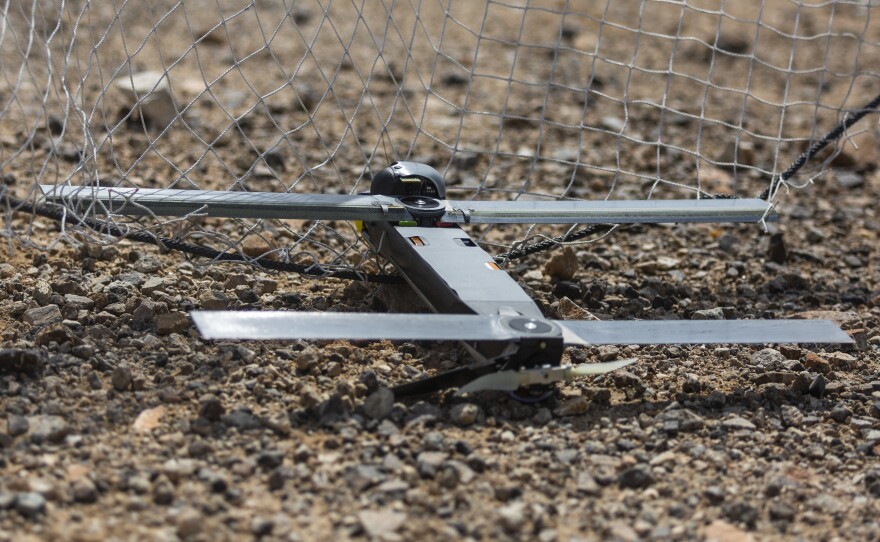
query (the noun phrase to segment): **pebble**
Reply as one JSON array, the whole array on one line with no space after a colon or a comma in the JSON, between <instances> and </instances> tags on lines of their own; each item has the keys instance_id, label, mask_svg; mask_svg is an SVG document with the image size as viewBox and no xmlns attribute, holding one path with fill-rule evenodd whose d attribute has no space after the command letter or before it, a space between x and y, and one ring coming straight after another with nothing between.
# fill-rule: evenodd
<instances>
[{"instance_id":1,"label":"pebble","mask_svg":"<svg viewBox=\"0 0 880 542\"><path fill-rule=\"evenodd\" d=\"M577 490L582 493L589 496L597 496L601 493L601 488L592 475L588 472L582 472L578 474L576 485Z\"/></svg>"},{"instance_id":2,"label":"pebble","mask_svg":"<svg viewBox=\"0 0 880 542\"><path fill-rule=\"evenodd\" d=\"M0 374L13 373L20 373L35 374L40 372L45 366L45 361L44 357L39 350L24 349L18 348L6 348L0 350Z\"/></svg>"},{"instance_id":3,"label":"pebble","mask_svg":"<svg viewBox=\"0 0 880 542\"><path fill-rule=\"evenodd\" d=\"M365 510L358 512L357 517L359 523L362 529L366 532L368 536L374 539L387 539L390 535L394 535L404 523L407 518L406 513L386 509L377 511Z\"/></svg>"},{"instance_id":4,"label":"pebble","mask_svg":"<svg viewBox=\"0 0 880 542\"><path fill-rule=\"evenodd\" d=\"M770 261L779 264L784 264L788 259L788 252L784 238L783 233L775 233L770 236L768 246L767 256Z\"/></svg>"},{"instance_id":5,"label":"pebble","mask_svg":"<svg viewBox=\"0 0 880 542\"><path fill-rule=\"evenodd\" d=\"M547 262L544 267L544 274L562 280L569 280L573 278L579 269L579 263L575 251L567 245L562 251L553 255Z\"/></svg>"},{"instance_id":6,"label":"pebble","mask_svg":"<svg viewBox=\"0 0 880 542\"><path fill-rule=\"evenodd\" d=\"M464 427L472 425L482 416L482 411L479 406L471 403L461 403L454 406L450 411L450 419L457 425Z\"/></svg>"},{"instance_id":7,"label":"pebble","mask_svg":"<svg viewBox=\"0 0 880 542\"><path fill-rule=\"evenodd\" d=\"M24 321L34 327L40 327L55 323L60 323L63 319L61 311L58 305L52 304L31 309L25 311L23 317Z\"/></svg>"},{"instance_id":8,"label":"pebble","mask_svg":"<svg viewBox=\"0 0 880 542\"><path fill-rule=\"evenodd\" d=\"M516 501L501 507L498 511L498 516L502 529L509 534L517 533L522 529L526 521L526 504L520 501Z\"/></svg>"},{"instance_id":9,"label":"pebble","mask_svg":"<svg viewBox=\"0 0 880 542\"><path fill-rule=\"evenodd\" d=\"M30 437L32 442L39 444L46 442L56 444L62 442L71 431L70 427L62 416L52 415L37 415L28 418L28 424L30 428Z\"/></svg>"},{"instance_id":10,"label":"pebble","mask_svg":"<svg viewBox=\"0 0 880 542\"><path fill-rule=\"evenodd\" d=\"M184 540L194 537L201 532L204 526L204 516L197 510L193 508L187 507L180 512L176 519L176 532L179 537Z\"/></svg>"},{"instance_id":11,"label":"pebble","mask_svg":"<svg viewBox=\"0 0 880 542\"><path fill-rule=\"evenodd\" d=\"M392 391L385 387L381 387L376 391L369 395L364 402L363 409L365 414L372 419L377 420L381 420L385 418L392 412L394 405L394 395Z\"/></svg>"},{"instance_id":12,"label":"pebble","mask_svg":"<svg viewBox=\"0 0 880 542\"><path fill-rule=\"evenodd\" d=\"M7 434L12 437L16 437L24 434L28 432L30 428L28 418L11 413L7 415Z\"/></svg>"},{"instance_id":13,"label":"pebble","mask_svg":"<svg viewBox=\"0 0 880 542\"><path fill-rule=\"evenodd\" d=\"M576 397L565 401L552 412L557 416L560 417L574 416L586 413L590 407L590 402L587 398L580 396L582 397Z\"/></svg>"},{"instance_id":14,"label":"pebble","mask_svg":"<svg viewBox=\"0 0 880 542\"><path fill-rule=\"evenodd\" d=\"M839 423L845 423L852 415L852 411L844 405L838 404L833 407L830 413L830 417L835 421Z\"/></svg>"},{"instance_id":15,"label":"pebble","mask_svg":"<svg viewBox=\"0 0 880 542\"><path fill-rule=\"evenodd\" d=\"M757 365L769 370L777 370L783 367L782 365L786 358L781 352L772 348L766 348L757 352L751 356L751 362L753 365Z\"/></svg>"},{"instance_id":16,"label":"pebble","mask_svg":"<svg viewBox=\"0 0 880 542\"><path fill-rule=\"evenodd\" d=\"M739 431L750 432L756 430L756 426L748 420L739 416L732 416L722 421L721 424L725 429L732 431Z\"/></svg>"},{"instance_id":17,"label":"pebble","mask_svg":"<svg viewBox=\"0 0 880 542\"><path fill-rule=\"evenodd\" d=\"M179 312L172 312L159 315L156 319L156 333L160 335L168 335L174 333L182 333L190 328L190 323L186 314Z\"/></svg>"},{"instance_id":18,"label":"pebble","mask_svg":"<svg viewBox=\"0 0 880 542\"><path fill-rule=\"evenodd\" d=\"M130 368L126 363L122 363L113 370L111 377L111 383L117 391L125 391L131 389L132 380L133 376Z\"/></svg>"},{"instance_id":19,"label":"pebble","mask_svg":"<svg viewBox=\"0 0 880 542\"><path fill-rule=\"evenodd\" d=\"M84 477L74 481L72 485L72 491L74 499L77 502L88 504L95 503L98 499L98 492L96 486L90 479Z\"/></svg>"},{"instance_id":20,"label":"pebble","mask_svg":"<svg viewBox=\"0 0 880 542\"><path fill-rule=\"evenodd\" d=\"M204 290L199 297L199 302L202 309L209 310L225 310L228 306L228 298L224 292L213 290Z\"/></svg>"},{"instance_id":21,"label":"pebble","mask_svg":"<svg viewBox=\"0 0 880 542\"><path fill-rule=\"evenodd\" d=\"M826 380L822 374L817 374L814 378L809 387L809 391L810 395L819 399L823 398L825 394L826 388Z\"/></svg>"},{"instance_id":22,"label":"pebble","mask_svg":"<svg viewBox=\"0 0 880 542\"><path fill-rule=\"evenodd\" d=\"M204 418L212 422L220 421L225 412L225 408L221 400L216 396L212 394L204 394L199 399L199 415Z\"/></svg>"},{"instance_id":23,"label":"pebble","mask_svg":"<svg viewBox=\"0 0 880 542\"><path fill-rule=\"evenodd\" d=\"M693 313L691 317L692 320L721 320L725 319L724 310L720 307L714 307L716 308L702 310L698 310Z\"/></svg>"},{"instance_id":24,"label":"pebble","mask_svg":"<svg viewBox=\"0 0 880 542\"><path fill-rule=\"evenodd\" d=\"M38 493L32 492L27 492L16 495L14 507L21 515L29 518L33 518L45 512L46 508L46 499Z\"/></svg>"},{"instance_id":25,"label":"pebble","mask_svg":"<svg viewBox=\"0 0 880 542\"><path fill-rule=\"evenodd\" d=\"M656 480L648 465L639 464L631 467L621 472L618 478L618 484L623 488L639 489L648 487L654 484Z\"/></svg>"}]
</instances>

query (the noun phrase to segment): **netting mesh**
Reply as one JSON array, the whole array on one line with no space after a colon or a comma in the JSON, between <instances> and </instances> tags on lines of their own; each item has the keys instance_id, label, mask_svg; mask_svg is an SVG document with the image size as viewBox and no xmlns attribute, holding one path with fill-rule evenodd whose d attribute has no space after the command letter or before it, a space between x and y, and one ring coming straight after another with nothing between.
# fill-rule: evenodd
<instances>
[{"instance_id":1,"label":"netting mesh","mask_svg":"<svg viewBox=\"0 0 880 542\"><path fill-rule=\"evenodd\" d=\"M368 189L371 175L399 158L427 162L443 172L455 198L632 198L696 197L701 193L755 196L815 139L880 89L880 28L877 5L869 1L804 2L767 0L637 1L315 1L263 0L169 1L5 0L0 25L0 172L11 194L38 200L37 184L82 184L351 194ZM112 217L118 223L247 253L349 266L362 261L355 231L344 223L148 218ZM35 236L35 222L26 217L7 221L6 234L37 245L55 241L68 233ZM485 243L507 246L537 231L511 227L482 232ZM875 119L848 136L840 145L874 144ZM825 171L830 156L787 184L800 185Z\"/></svg>"}]
</instances>

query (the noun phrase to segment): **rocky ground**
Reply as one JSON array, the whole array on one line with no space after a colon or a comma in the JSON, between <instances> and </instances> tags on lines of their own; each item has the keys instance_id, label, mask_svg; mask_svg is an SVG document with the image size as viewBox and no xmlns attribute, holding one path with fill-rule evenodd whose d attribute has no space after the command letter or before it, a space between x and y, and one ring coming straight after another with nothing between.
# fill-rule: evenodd
<instances>
[{"instance_id":1,"label":"rocky ground","mask_svg":"<svg viewBox=\"0 0 880 542\"><path fill-rule=\"evenodd\" d=\"M623 318L831 317L851 332L858 345L842 350L817 346L589 348L569 350L572 361L639 358L629 370L566 384L547 402L527 406L496 392L461 398L448 394L398 402L385 387L466 361L457 347L436 344L344 343L210 343L199 339L185 313L192 308L280 308L300 310L383 310L386 295L369 286L337 280L313 281L225 265L209 265L127 242L101 247L59 245L49 252L17 248L0 267L0 466L0 539L281 539L450 539L626 540L875 539L880 535L880 303L876 245L880 224L867 202L877 197L876 174L859 188L822 187L826 197L786 205L778 236L762 235L756 227L632 227L582 251L536 256L510 268L549 316Z\"/></svg>"},{"instance_id":2,"label":"rocky ground","mask_svg":"<svg viewBox=\"0 0 880 542\"><path fill-rule=\"evenodd\" d=\"M382 311L414 296L404 286L380 288L336 279L318 281L241 266L213 264L130 242L85 243L45 219L0 213L0 232L7 234L0 270L0 540L497 540L880 540L880 219L875 208L880 192L876 115L857 127L827 176L782 198L781 222L765 234L759 226L640 226L621 229L594 243L515 260L506 266L550 318L832 318L853 335L854 347L828 348L818 345L608 347L569 349L566 360L581 362L636 357L639 363L614 373L567 383L544 403L522 404L501 393L396 400L387 387L468 362L457 345L385 342L267 343L201 341L186 314L194 308ZM92 156L75 135L80 122L27 102L36 87L0 88L14 103L0 127L2 182L19 198L33 192L33 181L60 182L75 170L134 185L348 192L365 188L364 165L399 155L428 161L445 171L450 184L480 185L496 198L527 190L586 198L693 197L687 188L752 197L813 137L834 125L840 104L855 108L876 93L876 29L857 5L834 4L834 30L850 37L826 41L828 10L766 10L759 63L748 54L756 30L727 3L724 25L708 10L669 8L662 2L583 4L588 14L561 24L557 12L534 9L526 26L519 7L496 2L480 58L467 25L484 17L481 3L458 2L441 57L422 42L400 87L409 39L392 38L380 63L373 36L363 32L344 58L340 39L327 29L290 90L284 86L305 45L291 29L267 46L268 15L287 4L267 2L220 22L214 8L185 13L169 1L170 14L159 30L148 14L98 3L81 24L110 29L95 52L84 29L66 72L71 82L94 62L128 62L123 36L142 36L146 47L135 68L162 69L153 46L186 57L169 72L179 103L194 102L161 138L130 118L117 90L97 68L74 102L104 99L88 128L100 145ZM199 244L241 248L252 255L293 245L350 263L351 253L332 231L292 221L260 223L196 219L159 228L155 220L139 224ZM798 63L824 58L836 74L817 80L809 62L795 75L783 73L792 56L785 27L801 21ZM306 34L326 23L318 4L285 18ZM497 253L522 236L523 230L497 228L482 239ZM373 29L386 24L385 3L365 3L364 16ZM342 35L362 19L335 2ZM656 96L669 65L680 73L668 95ZM522 40L517 71L510 62L510 40ZM864 46L856 78L847 50ZM6 66L22 56L15 47L0 52ZM639 34L641 49L633 42L644 19L658 35ZM258 11L267 23L255 28L244 23ZM743 120L741 87L753 95ZM617 63L585 61L592 50ZM587 108L582 90L589 84L595 95ZM303 233L325 244L302 247ZM420 95L433 71L430 101ZM334 91L329 94L325 75L336 73ZM823 106L811 105L820 86Z\"/></svg>"}]
</instances>

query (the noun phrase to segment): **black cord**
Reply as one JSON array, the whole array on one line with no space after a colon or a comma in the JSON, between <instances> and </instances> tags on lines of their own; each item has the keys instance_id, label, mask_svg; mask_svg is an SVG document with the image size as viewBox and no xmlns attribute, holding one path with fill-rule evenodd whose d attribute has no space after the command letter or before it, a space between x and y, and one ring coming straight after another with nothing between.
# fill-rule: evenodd
<instances>
[{"instance_id":1,"label":"black cord","mask_svg":"<svg viewBox=\"0 0 880 542\"><path fill-rule=\"evenodd\" d=\"M329 270L316 264L309 265L275 261L264 257L250 258L241 254L219 251L212 248L183 242L178 240L156 236L144 231L129 231L107 221L101 221L86 217L78 217L62 206L42 204L32 204L0 193L8 209L40 216L75 226L85 226L99 233L163 247L192 255L217 261L254 264L267 269L317 277L328 277L369 282L379 284L403 284L403 279L396 275L385 275L343 270Z\"/></svg>"},{"instance_id":2,"label":"black cord","mask_svg":"<svg viewBox=\"0 0 880 542\"><path fill-rule=\"evenodd\" d=\"M774 193L780 182L786 181L797 173L806 163L812 159L821 151L831 143L839 139L852 126L871 112L875 112L880 104L880 94L879 94L862 108L858 110L851 116L847 115L844 120L836 125L834 129L829 132L819 140L815 142L802 154L776 179L772 181L770 185L758 198L766 200Z\"/></svg>"}]
</instances>

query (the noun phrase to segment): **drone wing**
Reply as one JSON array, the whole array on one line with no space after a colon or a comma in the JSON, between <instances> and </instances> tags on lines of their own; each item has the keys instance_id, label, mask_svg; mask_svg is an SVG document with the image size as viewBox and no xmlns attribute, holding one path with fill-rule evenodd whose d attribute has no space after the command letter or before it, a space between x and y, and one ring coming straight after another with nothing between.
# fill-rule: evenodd
<instances>
[{"instance_id":1,"label":"drone wing","mask_svg":"<svg viewBox=\"0 0 880 542\"><path fill-rule=\"evenodd\" d=\"M563 328L565 343L575 345L599 345L606 344L629 345L670 344L746 344L791 343L830 344L837 343L852 343L851 337L830 321L824 320L728 320L706 321L681 320L603 321L587 321L567 320L555 322Z\"/></svg>"},{"instance_id":2,"label":"drone wing","mask_svg":"<svg viewBox=\"0 0 880 542\"><path fill-rule=\"evenodd\" d=\"M465 341L508 340L514 337L500 325L497 318L477 315L341 313L274 311L192 311L191 315L202 336L207 339L246 340L333 340L337 339L358 340L398 340Z\"/></svg>"},{"instance_id":3,"label":"drone wing","mask_svg":"<svg viewBox=\"0 0 880 542\"><path fill-rule=\"evenodd\" d=\"M205 339L248 340L332 340L337 339L360 340L501 341L515 340L522 335L504 324L503 318L483 315L345 313L275 311L195 311L190 314ZM601 321L551 320L562 328L565 343L570 345L639 344L680 344L851 343L852 339L829 320L736 320L714 321L675 320L663 321Z\"/></svg>"},{"instance_id":4,"label":"drone wing","mask_svg":"<svg viewBox=\"0 0 880 542\"><path fill-rule=\"evenodd\" d=\"M212 191L171 189L111 188L41 185L41 189L49 201L78 206L88 205L96 214L178 216L196 214L213 217L234 218L263 218L329 220L410 220L411 216L396 200L384 196L304 194L265 192Z\"/></svg>"},{"instance_id":5,"label":"drone wing","mask_svg":"<svg viewBox=\"0 0 880 542\"><path fill-rule=\"evenodd\" d=\"M370 195L336 195L260 192L214 191L194 190L41 185L41 189L48 200L76 207L86 207L96 214L179 216L194 214L213 217L330 220L401 221L414 219L404 203L390 196ZM452 223L552 223L557 224L602 223L754 222L775 220L776 216L768 202L758 199L693 199L689 200L615 200L593 201L571 200L531 201L440 201L445 210L439 220Z\"/></svg>"},{"instance_id":6,"label":"drone wing","mask_svg":"<svg viewBox=\"0 0 880 542\"><path fill-rule=\"evenodd\" d=\"M758 199L693 199L689 200L610 200L594 201L572 200L528 201L449 201L447 214L443 219L451 222L492 223L543 223L564 224L587 223L610 224L700 222L747 222L774 221L777 216L768 202Z\"/></svg>"}]
</instances>

